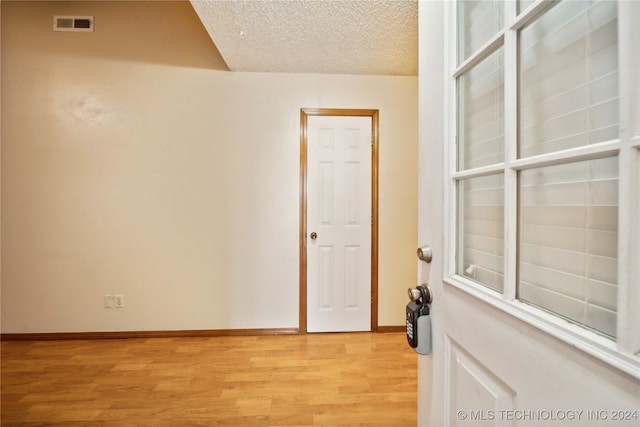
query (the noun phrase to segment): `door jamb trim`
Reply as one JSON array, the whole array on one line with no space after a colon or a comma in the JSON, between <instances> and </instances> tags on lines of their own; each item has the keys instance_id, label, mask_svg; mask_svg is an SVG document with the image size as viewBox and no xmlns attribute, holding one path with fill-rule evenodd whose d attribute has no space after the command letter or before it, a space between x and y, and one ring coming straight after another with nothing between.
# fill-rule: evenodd
<instances>
[{"instance_id":1,"label":"door jamb trim","mask_svg":"<svg viewBox=\"0 0 640 427\"><path fill-rule=\"evenodd\" d=\"M300 108L300 199L299 214L300 218L299 237L299 331L302 335L307 333L307 241L306 237L307 231L307 125L309 116L358 116L371 117L372 145L371 163L372 167L371 171L371 212L372 216L371 227L371 311L370 315L372 332L378 332L378 230L379 202L378 198L379 188L379 109L344 109L322 108Z\"/></svg>"}]
</instances>

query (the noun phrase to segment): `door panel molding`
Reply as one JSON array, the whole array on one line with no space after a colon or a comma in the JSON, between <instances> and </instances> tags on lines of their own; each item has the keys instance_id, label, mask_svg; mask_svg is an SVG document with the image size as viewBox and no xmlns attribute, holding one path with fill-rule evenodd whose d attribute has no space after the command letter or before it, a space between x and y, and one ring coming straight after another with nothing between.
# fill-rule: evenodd
<instances>
[{"instance_id":1,"label":"door panel molding","mask_svg":"<svg viewBox=\"0 0 640 427\"><path fill-rule=\"evenodd\" d=\"M465 421L473 423L497 420L496 424L500 424L500 414L496 415L497 410L502 411L512 411L516 409L517 392L508 386L499 375L477 359L459 343L446 334L444 338L445 370L445 384L446 390L444 414L445 424L451 426L464 425Z\"/></svg>"},{"instance_id":2,"label":"door panel molding","mask_svg":"<svg viewBox=\"0 0 640 427\"><path fill-rule=\"evenodd\" d=\"M314 108L301 108L300 113L300 199L299 214L300 218L299 235L299 330L301 334L307 333L307 199L307 128L309 116L359 116L371 118L372 147L371 158L371 212L372 216L371 227L371 332L378 332L378 224L379 210L378 206L379 178L379 135L378 131L379 123L379 110L369 109L336 109Z\"/></svg>"}]
</instances>

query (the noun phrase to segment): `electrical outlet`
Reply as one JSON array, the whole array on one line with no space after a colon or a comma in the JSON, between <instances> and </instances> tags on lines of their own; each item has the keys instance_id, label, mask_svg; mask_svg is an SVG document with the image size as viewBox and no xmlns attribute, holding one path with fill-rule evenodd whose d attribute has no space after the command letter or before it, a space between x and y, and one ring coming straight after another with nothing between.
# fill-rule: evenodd
<instances>
[{"instance_id":1,"label":"electrical outlet","mask_svg":"<svg viewBox=\"0 0 640 427\"><path fill-rule=\"evenodd\" d=\"M118 308L123 308L124 306L124 299L122 294L116 294L115 297L115 307Z\"/></svg>"},{"instance_id":2,"label":"electrical outlet","mask_svg":"<svg viewBox=\"0 0 640 427\"><path fill-rule=\"evenodd\" d=\"M114 299L113 295L105 295L104 298L104 308L113 308L114 304Z\"/></svg>"}]
</instances>

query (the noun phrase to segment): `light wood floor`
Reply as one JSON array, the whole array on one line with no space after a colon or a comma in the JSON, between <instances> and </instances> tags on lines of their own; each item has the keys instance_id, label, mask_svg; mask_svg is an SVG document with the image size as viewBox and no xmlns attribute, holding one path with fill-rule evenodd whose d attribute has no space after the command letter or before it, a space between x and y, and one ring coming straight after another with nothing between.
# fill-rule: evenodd
<instances>
[{"instance_id":1,"label":"light wood floor","mask_svg":"<svg viewBox=\"0 0 640 427\"><path fill-rule=\"evenodd\" d=\"M407 344L403 333L350 333L249 337L176 338L51 341L6 341L1 343L1 425L8 426L62 425L69 426L187 426L191 425L276 426L416 426L417 357Z\"/></svg>"}]
</instances>

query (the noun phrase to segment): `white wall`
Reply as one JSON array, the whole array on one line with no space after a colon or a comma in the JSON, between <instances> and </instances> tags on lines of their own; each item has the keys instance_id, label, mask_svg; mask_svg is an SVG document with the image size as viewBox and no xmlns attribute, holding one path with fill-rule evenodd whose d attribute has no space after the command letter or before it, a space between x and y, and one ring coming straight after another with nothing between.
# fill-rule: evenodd
<instances>
[{"instance_id":1,"label":"white wall","mask_svg":"<svg viewBox=\"0 0 640 427\"><path fill-rule=\"evenodd\" d=\"M403 325L406 288L416 283L415 258L417 227L417 77L400 77L241 73L228 72L188 2L2 2L2 333L253 328L294 328L298 326L299 110L303 107L380 109L380 210L379 325ZM95 15L95 33L53 33L53 14ZM103 309L104 294L124 294L125 309Z\"/></svg>"}]
</instances>

